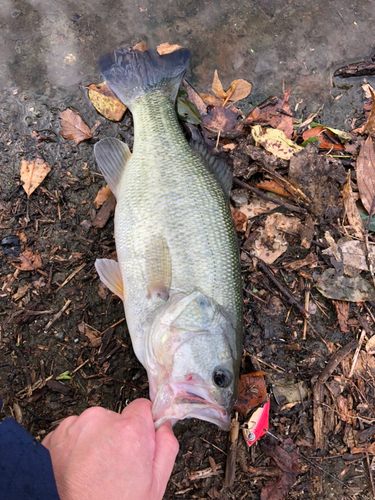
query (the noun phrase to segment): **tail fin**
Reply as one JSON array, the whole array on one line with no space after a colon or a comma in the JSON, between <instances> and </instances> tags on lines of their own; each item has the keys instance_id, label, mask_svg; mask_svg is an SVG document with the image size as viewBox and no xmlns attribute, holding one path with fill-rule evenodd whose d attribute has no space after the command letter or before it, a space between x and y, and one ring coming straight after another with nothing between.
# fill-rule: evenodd
<instances>
[{"instance_id":1,"label":"tail fin","mask_svg":"<svg viewBox=\"0 0 375 500\"><path fill-rule=\"evenodd\" d=\"M171 53L163 55L159 55L156 49L150 49L144 52L123 47L111 53L106 54L100 57L98 63L100 71L108 85L121 101L131 109L131 104L140 96L145 93L155 90L160 90L172 96L173 100L175 100L180 83L189 63L190 57L190 52L186 49L180 49Z\"/></svg>"}]
</instances>

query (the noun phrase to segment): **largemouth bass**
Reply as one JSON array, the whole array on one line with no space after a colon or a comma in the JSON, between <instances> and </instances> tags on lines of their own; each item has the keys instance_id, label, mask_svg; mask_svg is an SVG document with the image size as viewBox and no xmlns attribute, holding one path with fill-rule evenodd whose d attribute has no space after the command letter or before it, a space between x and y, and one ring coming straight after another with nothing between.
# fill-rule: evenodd
<instances>
[{"instance_id":1,"label":"largemouth bass","mask_svg":"<svg viewBox=\"0 0 375 500\"><path fill-rule=\"evenodd\" d=\"M147 371L156 428L168 419L174 424L177 420L194 417L214 423L224 430L229 430L230 411L237 394L239 363L242 351L242 290L237 240L229 207L231 176L225 164L210 158L200 145L190 146L184 136L175 113L174 105L178 89L190 59L189 50L181 49L169 54L159 55L156 50L141 51L123 48L99 58L99 68L109 87L132 112L134 121L134 145L132 154L124 143L114 138L103 139L95 145L95 154L98 165L117 200L115 215L115 237L118 260L98 259L95 266L102 281L123 300L127 323L135 353Z\"/></svg>"}]
</instances>

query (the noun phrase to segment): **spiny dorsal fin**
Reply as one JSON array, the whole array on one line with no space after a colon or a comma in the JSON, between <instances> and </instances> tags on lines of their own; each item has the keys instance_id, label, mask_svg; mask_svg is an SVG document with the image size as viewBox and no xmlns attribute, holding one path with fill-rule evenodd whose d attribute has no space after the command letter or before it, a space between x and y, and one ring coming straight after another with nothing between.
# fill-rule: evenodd
<instances>
[{"instance_id":1,"label":"spiny dorsal fin","mask_svg":"<svg viewBox=\"0 0 375 500\"><path fill-rule=\"evenodd\" d=\"M102 282L115 294L123 300L124 300L125 290L124 292L123 283L120 266L116 261L109 259L97 259L95 262L95 266L99 276Z\"/></svg>"},{"instance_id":2,"label":"spiny dorsal fin","mask_svg":"<svg viewBox=\"0 0 375 500\"><path fill-rule=\"evenodd\" d=\"M230 168L225 161L211 154L205 145L205 144L199 141L190 140L189 144L202 158L208 170L213 174L220 184L228 200L232 186L233 175Z\"/></svg>"},{"instance_id":3,"label":"spiny dorsal fin","mask_svg":"<svg viewBox=\"0 0 375 500\"><path fill-rule=\"evenodd\" d=\"M104 138L96 144L95 143L94 152L97 164L112 192L117 199L117 191L123 171L127 162L131 156L131 153L127 145L115 138Z\"/></svg>"},{"instance_id":4,"label":"spiny dorsal fin","mask_svg":"<svg viewBox=\"0 0 375 500\"><path fill-rule=\"evenodd\" d=\"M147 284L148 296L150 297L157 296L167 301L169 297L172 275L172 263L169 248L167 242L164 237L160 235L151 239L148 244L146 250L146 262Z\"/></svg>"}]
</instances>

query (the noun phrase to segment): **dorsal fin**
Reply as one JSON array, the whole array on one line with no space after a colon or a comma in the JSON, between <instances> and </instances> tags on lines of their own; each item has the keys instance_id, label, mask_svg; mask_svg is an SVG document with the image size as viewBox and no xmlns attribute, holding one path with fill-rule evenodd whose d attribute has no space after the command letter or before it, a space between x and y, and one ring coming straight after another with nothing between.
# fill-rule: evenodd
<instances>
[{"instance_id":1,"label":"dorsal fin","mask_svg":"<svg viewBox=\"0 0 375 500\"><path fill-rule=\"evenodd\" d=\"M112 192L115 196L117 198L116 192L118 188L125 166L131 155L131 153L127 145L115 138L104 138L96 144L95 143L94 152L97 164Z\"/></svg>"},{"instance_id":2,"label":"dorsal fin","mask_svg":"<svg viewBox=\"0 0 375 500\"><path fill-rule=\"evenodd\" d=\"M213 156L203 142L199 141L190 140L189 144L202 158L208 170L213 174L220 184L228 200L232 186L233 175L230 168L225 161L220 158Z\"/></svg>"}]
</instances>

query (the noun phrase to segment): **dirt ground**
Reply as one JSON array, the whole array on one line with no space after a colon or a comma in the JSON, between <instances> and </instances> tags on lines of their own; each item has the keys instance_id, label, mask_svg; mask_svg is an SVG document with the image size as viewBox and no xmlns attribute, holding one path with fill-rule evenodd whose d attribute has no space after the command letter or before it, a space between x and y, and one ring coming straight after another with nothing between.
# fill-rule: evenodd
<instances>
[{"instance_id":1,"label":"dirt ground","mask_svg":"<svg viewBox=\"0 0 375 500\"><path fill-rule=\"evenodd\" d=\"M111 257L115 249L112 216L101 228L92 202L104 182L93 160L93 146L96 140L111 135L120 137L132 147L132 119L128 111L120 124L111 123L96 114L83 91L79 97L80 113L91 125L96 124L94 139L75 145L59 136L58 112L69 106L69 98L57 108L34 109L27 131L20 133L14 126L2 127L0 139L1 156L0 233L2 241L0 310L1 332L0 355L0 395L3 401L0 417L14 416L36 438L41 439L65 417L80 413L94 404L120 412L130 400L148 396L147 374L134 355L121 301L101 286L94 265L96 257ZM374 432L374 369L366 367L352 378L348 377L355 347L334 366L324 381L324 397L317 406L317 385L327 364L345 346L359 337L366 324L371 332L374 328L375 303L350 303L347 333L341 331L334 302L323 297L314 286L319 275L332 264L323 252L325 231L330 230L335 237L343 235L337 220L326 214L315 218L314 235L310 248L302 248L299 235L290 232L286 235L288 249L271 267L277 279L303 306L307 284L311 283L310 302L314 305L303 340L304 318L242 247L264 222L265 214L251 217L251 226L239 232L244 289L244 353L241 373L263 370L271 398L270 431L281 440L292 439L288 452L294 460L298 451L298 472L286 499L321 499L372 498L373 486L368 472L374 473L374 453L371 443ZM164 499L260 499L262 487L282 474L270 455L269 448L280 444L265 437L248 450L240 434L237 446L236 478L232 487L224 488L228 434L207 423L193 419L180 422L174 428L180 444L180 450ZM44 181L28 199L20 182L19 171L22 158L33 159L37 154L53 168ZM235 139L239 146L228 160L234 163L236 176L247 182L252 166L261 164L250 137ZM26 251L40 256L42 265L33 272L16 269L20 254ZM303 387L299 400L287 404L282 388L277 400L273 395L275 385ZM311 253L315 261L299 268L288 267L291 263L305 259ZM208 469L207 477L195 479L193 472ZM231 195L234 200L245 193L237 185ZM353 445L354 436L365 431L365 438ZM290 213L284 208L276 208L273 213ZM11 244L3 241L10 236L16 237ZM307 214L293 214L305 221ZM324 442L317 446L317 432ZM285 174L285 164L279 166Z\"/></svg>"}]
</instances>

